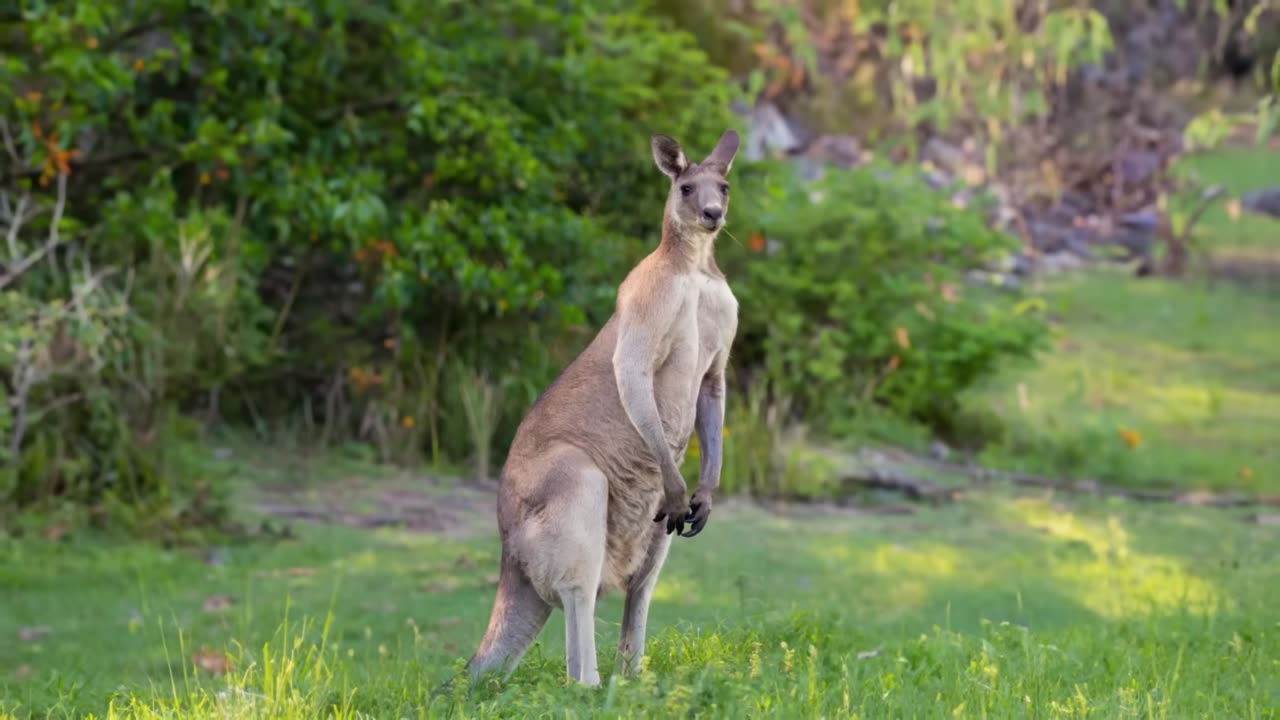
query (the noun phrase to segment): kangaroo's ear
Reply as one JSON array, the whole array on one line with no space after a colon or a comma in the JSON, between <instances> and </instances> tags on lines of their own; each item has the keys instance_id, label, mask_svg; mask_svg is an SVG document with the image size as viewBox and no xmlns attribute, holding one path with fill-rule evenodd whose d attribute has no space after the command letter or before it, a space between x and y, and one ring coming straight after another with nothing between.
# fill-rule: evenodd
<instances>
[{"instance_id":1,"label":"kangaroo's ear","mask_svg":"<svg viewBox=\"0 0 1280 720\"><path fill-rule=\"evenodd\" d=\"M739 147L740 141L738 133L732 129L727 129L702 165L712 165L720 168L723 175L728 175Z\"/></svg>"},{"instance_id":2,"label":"kangaroo's ear","mask_svg":"<svg viewBox=\"0 0 1280 720\"><path fill-rule=\"evenodd\" d=\"M658 134L651 137L651 147L655 163L662 172L674 180L688 168L688 161L678 142L667 136Z\"/></svg>"}]
</instances>

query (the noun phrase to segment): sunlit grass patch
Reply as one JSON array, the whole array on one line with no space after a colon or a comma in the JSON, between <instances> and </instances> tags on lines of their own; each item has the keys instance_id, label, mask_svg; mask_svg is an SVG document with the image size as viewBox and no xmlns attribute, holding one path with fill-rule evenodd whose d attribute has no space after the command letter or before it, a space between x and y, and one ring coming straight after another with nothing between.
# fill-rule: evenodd
<instances>
[{"instance_id":1,"label":"sunlit grass patch","mask_svg":"<svg viewBox=\"0 0 1280 720\"><path fill-rule=\"evenodd\" d=\"M1133 618L1162 613L1167 614L1212 615L1218 611L1223 600L1212 584L1188 571L1180 561L1170 556L1140 551L1131 546L1128 533L1117 517L1095 518L1083 517L1074 512L1053 510L1043 501L1025 499L1007 504L1008 511L1031 527L1044 532L1054 539L1074 544L1085 551L1056 556L1048 569L1057 580L1070 587L1081 604L1104 617L1115 619Z\"/></svg>"},{"instance_id":2,"label":"sunlit grass patch","mask_svg":"<svg viewBox=\"0 0 1280 720\"><path fill-rule=\"evenodd\" d=\"M1059 338L1053 351L1044 353L1035 365L1007 369L1000 377L967 396L969 406L996 411L1010 429L1006 438L988 450L987 461L1058 475L1087 475L1115 483L1138 485L1159 484L1195 488L1240 488L1255 492L1276 492L1280 487L1280 444L1276 444L1274 428L1280 427L1280 349L1280 298L1228 287L1213 288L1158 279L1130 280L1103 275L1056 281L1046 290L1051 314L1057 319ZM1140 443L1127 442L1125 431L1136 433Z\"/></svg>"}]
</instances>

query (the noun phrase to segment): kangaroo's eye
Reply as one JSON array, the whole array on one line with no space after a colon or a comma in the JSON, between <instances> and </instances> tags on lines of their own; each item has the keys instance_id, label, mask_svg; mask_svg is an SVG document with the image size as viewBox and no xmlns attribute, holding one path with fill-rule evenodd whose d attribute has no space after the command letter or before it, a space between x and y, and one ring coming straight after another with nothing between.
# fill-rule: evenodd
<instances>
[{"instance_id":1,"label":"kangaroo's eye","mask_svg":"<svg viewBox=\"0 0 1280 720\"><path fill-rule=\"evenodd\" d=\"M721 185L721 188L722 194L727 195L729 192L730 188L726 183L725 185Z\"/></svg>"},{"instance_id":2,"label":"kangaroo's eye","mask_svg":"<svg viewBox=\"0 0 1280 720\"><path fill-rule=\"evenodd\" d=\"M684 184L679 187L683 196L689 196L693 191L693 186L690 184Z\"/></svg>"}]
</instances>

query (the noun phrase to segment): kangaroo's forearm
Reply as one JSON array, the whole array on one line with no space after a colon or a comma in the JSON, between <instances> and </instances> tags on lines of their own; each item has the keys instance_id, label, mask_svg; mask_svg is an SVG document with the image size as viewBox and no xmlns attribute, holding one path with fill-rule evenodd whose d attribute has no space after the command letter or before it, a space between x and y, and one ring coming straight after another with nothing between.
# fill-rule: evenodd
<instances>
[{"instance_id":1,"label":"kangaroo's forearm","mask_svg":"<svg viewBox=\"0 0 1280 720\"><path fill-rule=\"evenodd\" d=\"M700 462L699 489L715 490L719 486L723 460L723 437L725 402L725 382L722 376L708 377L701 384L697 398L695 428L699 444Z\"/></svg>"},{"instance_id":2,"label":"kangaroo's forearm","mask_svg":"<svg viewBox=\"0 0 1280 720\"><path fill-rule=\"evenodd\" d=\"M655 400L652 373L638 369L625 367L625 361L615 360L615 376L623 408L634 427L659 464L665 485L670 489L687 489L676 465L665 438Z\"/></svg>"}]
</instances>

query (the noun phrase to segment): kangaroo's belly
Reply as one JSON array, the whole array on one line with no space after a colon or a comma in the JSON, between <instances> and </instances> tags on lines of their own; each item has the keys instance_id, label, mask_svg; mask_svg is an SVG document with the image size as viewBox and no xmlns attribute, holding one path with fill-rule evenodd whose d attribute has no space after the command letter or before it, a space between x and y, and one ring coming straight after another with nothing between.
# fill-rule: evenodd
<instances>
[{"instance_id":1,"label":"kangaroo's belly","mask_svg":"<svg viewBox=\"0 0 1280 720\"><path fill-rule=\"evenodd\" d=\"M640 568L652 545L653 535L658 524L653 520L665 492L659 466L646 451L642 461L605 472L609 478L608 535L603 584L610 588L622 588ZM678 466L683 460L695 425L697 396L702 362L695 317L688 317L675 341L667 358L654 375L655 399L667 446Z\"/></svg>"}]
</instances>

